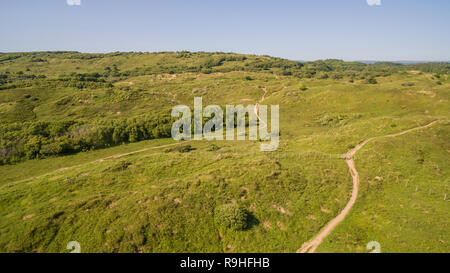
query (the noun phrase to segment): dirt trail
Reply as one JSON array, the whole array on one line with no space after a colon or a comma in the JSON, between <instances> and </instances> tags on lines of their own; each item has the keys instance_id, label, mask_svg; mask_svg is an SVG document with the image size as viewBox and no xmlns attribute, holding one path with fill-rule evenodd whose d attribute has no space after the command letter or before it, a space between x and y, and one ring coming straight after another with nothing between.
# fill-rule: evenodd
<instances>
[{"instance_id":1,"label":"dirt trail","mask_svg":"<svg viewBox=\"0 0 450 273\"><path fill-rule=\"evenodd\" d=\"M129 155L130 155L155 149L168 147L185 143L192 141L193 140L188 140L190 141L186 141L169 144L153 147L151 147L127 153L116 154L114 155L102 158L89 162L67 167L60 168L56 170L37 176L31 177L21 180L8 183L0 187L0 189L31 180L40 178L60 172L78 168L86 165L93 164L104 161L110 159L114 159ZM258 114L259 103L263 102L267 93L266 87L260 88L265 92L259 102L255 104L254 110L259 120L263 122L260 118Z\"/></svg>"},{"instance_id":2,"label":"dirt trail","mask_svg":"<svg viewBox=\"0 0 450 273\"><path fill-rule=\"evenodd\" d=\"M353 187L351 197L350 199L344 208L336 217L326 224L326 225L314 238L309 241L304 243L301 248L297 250L297 253L311 253L315 252L317 248L323 241L333 230L339 223L343 221L353 206L357 198L359 186L359 175L356 169L354 161L352 157L366 144L371 141L380 138L391 137L395 137L417 130L424 129L433 125L440 121L436 120L426 125L417 127L400 132L383 136L379 136L370 138L365 140L344 155L343 156L345 159L352 177L353 183Z\"/></svg>"},{"instance_id":3,"label":"dirt trail","mask_svg":"<svg viewBox=\"0 0 450 273\"><path fill-rule=\"evenodd\" d=\"M254 112L258 119L258 120L264 124L262 128L265 128L267 125L260 117L258 113L259 108L259 104L263 102L265 99L265 97L267 93L267 88L265 87L260 88L264 91L264 93L262 97L259 101L259 102L256 103L254 107Z\"/></svg>"},{"instance_id":4,"label":"dirt trail","mask_svg":"<svg viewBox=\"0 0 450 273\"><path fill-rule=\"evenodd\" d=\"M160 146L156 146L150 147L135 151L126 153L121 153L98 159L89 162L76 165L68 167L64 167L41 175L28 178L21 180L8 183L0 187L0 189L31 180L40 178L60 172L78 168L86 165L98 163L110 159L115 159L130 155L147 151L162 148L178 145L192 141L193 140L186 140L188 141L183 141L175 143L162 145Z\"/></svg>"}]
</instances>

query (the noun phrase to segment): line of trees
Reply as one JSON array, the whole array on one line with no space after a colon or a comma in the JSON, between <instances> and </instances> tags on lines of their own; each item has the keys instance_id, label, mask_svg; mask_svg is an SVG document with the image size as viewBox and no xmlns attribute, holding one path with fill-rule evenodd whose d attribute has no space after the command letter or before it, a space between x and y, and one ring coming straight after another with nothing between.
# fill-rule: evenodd
<instances>
[{"instance_id":1,"label":"line of trees","mask_svg":"<svg viewBox=\"0 0 450 273\"><path fill-rule=\"evenodd\" d=\"M146 115L131 118L125 118L110 120L103 120L91 122L71 120L65 121L43 122L32 122L5 124L0 125L0 164L8 164L28 159L41 158L78 152L108 147L119 144L133 142L150 139L170 137L171 135L172 118L168 115L160 114Z\"/></svg>"},{"instance_id":2,"label":"line of trees","mask_svg":"<svg viewBox=\"0 0 450 273\"><path fill-rule=\"evenodd\" d=\"M130 118L121 118L109 120L86 121L80 120L53 121L49 122L37 121L32 122L0 124L0 165L15 163L28 159L32 159L63 155L110 147L116 145L135 142L145 140L163 138L170 138L172 125L178 118L171 117L169 113L162 112L162 113L142 115ZM215 117L214 116L207 118L203 116L202 125L202 129L206 122ZM249 127L249 120L248 113L245 114L245 127ZM191 125L191 132L193 132L194 121L192 116ZM237 128L237 118L235 113L234 127ZM222 126L226 128L226 121L224 120ZM212 131L217 130L213 126Z\"/></svg>"}]
</instances>

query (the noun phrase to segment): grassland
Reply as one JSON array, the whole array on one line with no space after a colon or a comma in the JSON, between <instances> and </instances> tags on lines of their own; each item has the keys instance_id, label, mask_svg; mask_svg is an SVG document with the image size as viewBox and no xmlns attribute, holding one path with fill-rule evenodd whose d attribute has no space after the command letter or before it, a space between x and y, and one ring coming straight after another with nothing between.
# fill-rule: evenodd
<instances>
[{"instance_id":1,"label":"grassland","mask_svg":"<svg viewBox=\"0 0 450 273\"><path fill-rule=\"evenodd\" d=\"M368 144L355 155L354 160L360 176L360 193L349 215L318 248L318 252L368 252L365 245L370 241L379 241L383 252L450 252L449 204L444 198L449 192L449 111L450 83L444 65L414 67L383 65L366 65L332 61L304 64L263 56L215 53L136 53L86 54L66 53L0 54L0 75L7 75L0 86L0 119L4 127L1 149L18 151L15 159L0 166L0 252L67 252L66 245L69 241L79 241L82 252L294 252L339 213L351 196L352 180L342 155L367 138L395 133L438 120L434 127L393 138L379 139ZM169 138L151 136L101 146L94 143L82 152L75 151L54 155L38 153L33 160L26 158L30 132L22 128L33 128L38 124L77 120L76 126L103 128L103 123L122 119L127 122L155 113L164 114L177 104L192 105L194 96L202 96L204 104L254 104L263 96L263 88L267 89L264 104L280 104L280 146L276 152L260 152L258 141L194 141L176 144ZM248 210L248 228L238 231L217 226L214 213L216 208L225 204L236 204ZM75 127L65 132L44 138L42 146L72 135ZM78 76L83 73L100 74L92 79ZM173 149L191 144L192 150ZM377 84L367 83L373 77Z\"/></svg>"}]
</instances>

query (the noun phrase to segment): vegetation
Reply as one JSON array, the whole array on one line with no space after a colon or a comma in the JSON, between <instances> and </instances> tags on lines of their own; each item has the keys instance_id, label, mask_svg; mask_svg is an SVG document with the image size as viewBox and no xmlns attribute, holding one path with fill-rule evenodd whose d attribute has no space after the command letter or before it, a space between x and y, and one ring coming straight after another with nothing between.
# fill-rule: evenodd
<instances>
[{"instance_id":1,"label":"vegetation","mask_svg":"<svg viewBox=\"0 0 450 273\"><path fill-rule=\"evenodd\" d=\"M0 125L0 133L1 143L0 156L3 164L16 162L24 158L31 159L60 155L89 150L108 147L119 144L157 138L170 137L172 121L170 117L159 115L143 115L132 118L123 118L110 120L90 121L73 120L44 122L40 121L36 122L13 123Z\"/></svg>"},{"instance_id":2,"label":"vegetation","mask_svg":"<svg viewBox=\"0 0 450 273\"><path fill-rule=\"evenodd\" d=\"M65 252L68 241L79 241L83 252L294 252L310 239L345 207L352 189L352 180L342 155L366 139L398 132L437 120L436 124L424 130L369 143L353 157L361 179L358 200L347 217L317 249L322 252L368 252L366 246L369 241L380 241L382 252L449 252L450 231L446 226L450 185L448 159L450 81L448 77L449 64L441 63L402 65L391 63L368 64L330 60L303 63L264 56L182 51L184 52L87 54L75 52L0 53L0 175L0 252ZM184 104L192 107L194 96L202 96L204 105L254 104L262 98L266 89L264 104L280 104L280 145L276 152L261 152L259 141L202 141L176 142L169 137L172 122L170 111L174 105Z\"/></svg>"},{"instance_id":3,"label":"vegetation","mask_svg":"<svg viewBox=\"0 0 450 273\"><path fill-rule=\"evenodd\" d=\"M214 216L215 216L216 224L221 227L228 228L235 230L242 230L246 229L248 225L247 220L248 222L248 214L246 210L234 204L225 204L227 205L222 205L216 208Z\"/></svg>"}]
</instances>

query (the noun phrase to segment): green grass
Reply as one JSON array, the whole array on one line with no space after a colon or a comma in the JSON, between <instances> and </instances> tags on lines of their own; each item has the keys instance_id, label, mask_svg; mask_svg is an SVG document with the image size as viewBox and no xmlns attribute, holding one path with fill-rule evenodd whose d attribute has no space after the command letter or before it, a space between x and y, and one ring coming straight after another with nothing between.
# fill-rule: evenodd
<instances>
[{"instance_id":1,"label":"green grass","mask_svg":"<svg viewBox=\"0 0 450 273\"><path fill-rule=\"evenodd\" d=\"M48 62L30 62L31 56L0 62L0 72L32 71L25 73L45 74L51 80L61 74L102 72L106 66L116 65L121 72L147 66L149 74L107 78L113 87L78 88L63 86L44 87L32 86L0 90L0 119L2 123L70 120L74 119L88 121L107 120L169 110L178 103L192 106L194 96L202 96L204 105L253 104L260 100L265 86L268 91L263 104L280 104L280 146L276 152L260 152L260 141L193 141L179 145L191 145L192 150L171 147L149 148L175 143L172 139L153 139L74 154L23 161L17 164L0 166L0 252L68 252L65 248L68 241L79 241L82 252L294 252L310 239L345 206L351 194L352 182L349 171L341 155L367 138L395 133L437 120L443 121L435 126L396 137L378 139L369 143L356 154L355 163L361 179L360 192L355 205L347 217L317 249L321 252L368 252L365 247L369 241L380 241L382 252L448 252L450 239L448 218L450 203L444 200L444 194L449 194L449 114L450 83L447 75L440 75L440 86L432 74L422 73L397 72L376 78L378 84L367 84L357 77L352 84L347 76L337 80L280 75L279 68L257 71L252 65L274 61L268 57L247 55L247 60L225 62L210 73L182 72L189 67L205 63L213 55L195 55L181 59L176 53L110 55L86 60L70 58L66 55L48 55ZM228 203L238 205L248 212L248 226L243 230L228 229L216 224L214 212ZM242 71L246 67L253 67L251 71Z\"/></svg>"},{"instance_id":2,"label":"green grass","mask_svg":"<svg viewBox=\"0 0 450 273\"><path fill-rule=\"evenodd\" d=\"M368 144L358 155L356 162L361 178L360 194L352 213L320 247L318 251L331 252L367 252L366 245L369 241L378 241L381 245L382 252L448 252L450 235L449 224L449 199L444 200L446 194L449 195L450 187L448 163L449 151L448 135L449 131L449 123L437 125L431 128L390 139L380 139Z\"/></svg>"},{"instance_id":3,"label":"green grass","mask_svg":"<svg viewBox=\"0 0 450 273\"><path fill-rule=\"evenodd\" d=\"M67 240L74 240L80 242L84 251L95 252L128 251L170 252L275 251L294 252L301 240L306 240L308 235L301 231L314 231L322 225L345 204L350 185L348 176L341 176L345 171L345 165L339 160L312 159L308 156L288 153L282 155L260 153L258 143L236 142L215 143L222 148L213 152L209 151L210 142L198 142L192 145L196 150L187 153L156 151L144 152L129 156L81 166L74 169L10 186L6 184L2 189L2 216L0 244L4 251L43 251L58 252L63 251ZM214 226L214 210L217 206L236 202L247 208L254 218L253 226L244 231L220 230ZM124 171L109 171L123 160L130 164ZM46 165L46 160L40 160L34 165ZM318 199L335 198L319 204ZM320 212L321 207L328 209L328 213ZM317 173L316 166L321 166L321 172ZM309 160L308 164L300 163Z\"/></svg>"}]
</instances>

